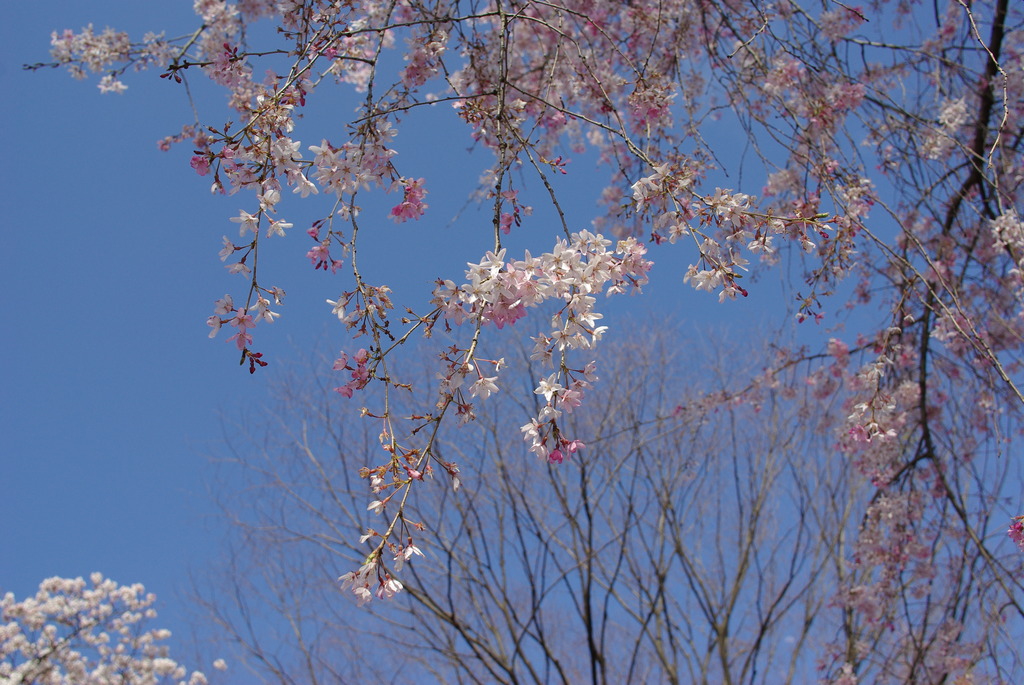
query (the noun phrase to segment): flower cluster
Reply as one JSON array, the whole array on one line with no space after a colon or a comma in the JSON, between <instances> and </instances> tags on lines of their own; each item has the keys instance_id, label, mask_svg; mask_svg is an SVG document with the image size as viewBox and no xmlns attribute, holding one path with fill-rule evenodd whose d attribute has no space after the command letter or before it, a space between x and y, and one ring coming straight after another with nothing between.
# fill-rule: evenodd
<instances>
[{"instance_id":1,"label":"flower cluster","mask_svg":"<svg viewBox=\"0 0 1024 685\"><path fill-rule=\"evenodd\" d=\"M59 33L55 32L51 35L51 55L58 63L70 65L72 75L76 78L86 78L86 73L82 67L94 72L101 72L129 59L131 43L128 34L108 28L96 35L91 24L77 34L69 29ZM80 63L82 68L75 64Z\"/></svg>"},{"instance_id":2,"label":"flower cluster","mask_svg":"<svg viewBox=\"0 0 1024 685\"><path fill-rule=\"evenodd\" d=\"M343 261L332 257L330 252L332 241L338 239L334 231L328 231L325 236L321 239L321 228L318 222L306 232L313 239L316 244L307 252L306 256L317 271L321 269L335 273L343 266Z\"/></svg>"},{"instance_id":3,"label":"flower cluster","mask_svg":"<svg viewBox=\"0 0 1024 685\"><path fill-rule=\"evenodd\" d=\"M390 185L386 180L395 177L391 161L396 152L388 146L396 133L390 122L385 119L367 125L362 134L362 140L347 142L336 148L325 139L318 145L310 146L309 150L314 153L313 165L315 169L313 176L315 180L324 191L342 199L361 189L368 189L373 186L386 187Z\"/></svg>"},{"instance_id":4,"label":"flower cluster","mask_svg":"<svg viewBox=\"0 0 1024 685\"><path fill-rule=\"evenodd\" d=\"M642 133L652 129L656 130L670 128L672 124L671 106L677 94L673 92L674 84L669 80L656 79L652 81L651 74L645 80L637 84L635 90L628 98L628 102L635 127Z\"/></svg>"},{"instance_id":5,"label":"flower cluster","mask_svg":"<svg viewBox=\"0 0 1024 685\"><path fill-rule=\"evenodd\" d=\"M590 362L583 370L578 371L564 370L566 385L562 384L558 373L554 373L541 380L534 392L544 398L545 402L537 416L521 427L524 438L530 445L530 451L551 463L559 463L585 446L582 441L565 437L560 432L557 421L563 412L570 413L582 403L585 390L597 379L594 362Z\"/></svg>"},{"instance_id":6,"label":"flower cluster","mask_svg":"<svg viewBox=\"0 0 1024 685\"><path fill-rule=\"evenodd\" d=\"M423 187L425 180L421 179L402 179L397 182L403 188L403 201L391 209L391 218L400 224L409 219L417 219L424 214L429 205L422 201L428 191Z\"/></svg>"},{"instance_id":7,"label":"flower cluster","mask_svg":"<svg viewBox=\"0 0 1024 685\"><path fill-rule=\"evenodd\" d=\"M260 320L271 324L280 314L270 310L270 301L261 294L256 294L256 307L236 307L230 293L222 298L216 301L213 315L207 318L207 324L211 329L208 337L214 338L224 324L229 324L237 330L228 338L228 342L234 341L238 350L242 352L242 364L248 361L250 373L254 373L257 366L264 367L269 363L262 360L263 353L253 353L250 349L254 339L250 332ZM282 290L275 288L265 292L274 298L275 303L280 304L284 294ZM233 248L225 237L226 250Z\"/></svg>"},{"instance_id":8,"label":"flower cluster","mask_svg":"<svg viewBox=\"0 0 1024 685\"><path fill-rule=\"evenodd\" d=\"M468 321L493 324L499 328L523 318L529 309L551 300L562 304L551 320L551 330L535 337L531 358L551 365L558 354L560 371L541 381L536 393L544 397L545 403L537 417L522 429L533 453L555 463L582 447L582 442L562 437L556 424L559 415L580 405L586 388L596 379L593 362L577 372L566 366L565 353L571 350L592 350L608 328L597 323L603 316L595 308L597 293L639 292L653 263L645 258L646 249L632 238L621 240L613 251L610 242L598 234L582 231L571 235L571 241L560 240L551 252L534 257L527 253L524 259L505 263L505 250L487 254L482 262L469 264L466 283L460 286L451 281L438 281L433 302L448 320L458 324ZM442 394L451 394L475 368L465 358L449 359L449 372L442 376ZM471 387L471 394L484 399L497 390L497 376L489 377L480 374ZM559 383L559 374L564 375L565 385Z\"/></svg>"},{"instance_id":9,"label":"flower cluster","mask_svg":"<svg viewBox=\"0 0 1024 685\"><path fill-rule=\"evenodd\" d=\"M368 602L375 596L381 599L391 599L404 588L403 584L382 567L378 556L372 554L357 571L349 572L340 577L342 591L350 591L356 598L360 606Z\"/></svg>"},{"instance_id":10,"label":"flower cluster","mask_svg":"<svg viewBox=\"0 0 1024 685\"><path fill-rule=\"evenodd\" d=\"M870 182L861 178L855 186L837 189L850 210L838 221L845 230L841 236L832 236L832 226L819 222L825 215L817 214L817 204L797 204L790 208L792 215L778 215L773 209L759 209L757 197L718 187L712 195L697 195L692 187L696 177L695 172L674 164L665 163L654 167L654 173L641 178L631 186L635 212L651 218L652 238L656 243L674 243L683 236L691 236L700 260L689 265L683 280L697 289L710 292L719 291L719 302L749 293L739 282L750 263L743 251L755 256L763 263L774 265L778 260L775 238L780 236L797 243L804 253L822 252L828 265L826 272L832 278L841 277L853 252L851 237L856 234L857 221L864 217L871 205ZM769 180L769 190L777 194L780 183L793 180L786 173L778 173ZM816 235L827 245L820 247L813 239Z\"/></svg>"},{"instance_id":11,"label":"flower cluster","mask_svg":"<svg viewBox=\"0 0 1024 685\"><path fill-rule=\"evenodd\" d=\"M351 371L351 380L342 386L336 387L335 391L347 398L351 398L355 390L362 389L369 381L370 376L366 366L369 356L366 349L361 349L350 359L343 351L334 362L332 370L339 371Z\"/></svg>"},{"instance_id":12,"label":"flower cluster","mask_svg":"<svg viewBox=\"0 0 1024 685\"><path fill-rule=\"evenodd\" d=\"M141 585L122 586L94 572L88 582L81 578L69 579L55 577L44 580L35 596L18 601L8 592L0 601L0 681L7 683L124 683L128 685L151 685L176 682L182 685L205 685L208 679L197 670L189 674L186 668L170 658L168 648L161 644L170 637L170 631L163 629L144 629L144 623L156 617L154 606L156 598ZM225 667L221 659L213 665L220 670Z\"/></svg>"},{"instance_id":13,"label":"flower cluster","mask_svg":"<svg viewBox=\"0 0 1024 685\"><path fill-rule=\"evenodd\" d=\"M610 294L639 290L648 280L647 273L654 263L644 258L646 247L631 238L620 241L614 250L608 250L611 242L600 235L582 231L571 235L571 241L559 240L551 252L534 257L527 252L524 259L506 263L504 249L495 254L490 251L480 263L469 263L466 283L458 286L451 280L438 281L432 301L448 320L456 324L469 320L492 323L499 328L525 317L527 309L549 300L563 301L564 305L553 321L550 347L591 349L606 329L595 324L603 316L594 310L595 294Z\"/></svg>"},{"instance_id":14,"label":"flower cluster","mask_svg":"<svg viewBox=\"0 0 1024 685\"><path fill-rule=\"evenodd\" d=\"M426 36L419 36L409 41L411 50L405 55L405 59L408 63L401 73L401 80L406 87L411 88L423 85L432 77L438 73L441 58L445 52L448 39L448 33L440 29Z\"/></svg>"},{"instance_id":15,"label":"flower cluster","mask_svg":"<svg viewBox=\"0 0 1024 685\"><path fill-rule=\"evenodd\" d=\"M938 119L939 126L928 130L922 142L923 155L929 159L938 160L943 158L950 153L957 141L957 133L966 122L968 113L967 105L964 98L958 98L946 102L941 108Z\"/></svg>"}]
</instances>

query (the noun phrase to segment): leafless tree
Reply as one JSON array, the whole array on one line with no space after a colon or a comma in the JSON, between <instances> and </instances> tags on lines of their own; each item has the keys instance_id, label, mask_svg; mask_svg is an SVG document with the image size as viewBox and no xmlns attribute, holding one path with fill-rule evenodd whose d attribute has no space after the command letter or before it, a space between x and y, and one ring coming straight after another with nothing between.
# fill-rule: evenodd
<instances>
[{"instance_id":1,"label":"leafless tree","mask_svg":"<svg viewBox=\"0 0 1024 685\"><path fill-rule=\"evenodd\" d=\"M878 523L866 515L883 495L836 448L831 428L844 410L841 395L822 400L808 385L794 383L808 372L792 368L761 379L756 387L735 388L731 379L748 377L758 358L698 349L694 342L652 329L637 337L649 343L617 347L602 359L603 371L620 382L600 385L588 408L574 416L574 431L587 445L563 464L546 464L524 453L518 429L538 408L516 403L523 393L502 393L475 422L440 440L442 459L459 464L465 485L454 493L443 478L408 516L431 531L433 543L399 572L408 594L361 610L339 590L337 576L367 553L350 545L353 531L370 532L380 518L365 510L371 496L352 470L377 443L375 420L343 418L337 395L305 373L283 376L265 416L243 418L229 438L232 456L224 462L238 494L224 502L235 526L229 564L203 602L243 653L245 662L268 682L425 682L578 683L667 682L749 683L806 682L854 648L877 682L952 682L956 677L998 680L1021 672L1020 654L993 598L1019 602L1019 588L1004 585L981 549L965 537L912 551L942 566L925 589L910 572L892 580L895 605L926 620L909 635L897 634L890 616L868 620L838 600L873 571L857 564L865 532ZM944 615L958 619L955 635ZM693 370L716 368L714 377Z\"/></svg>"}]
</instances>

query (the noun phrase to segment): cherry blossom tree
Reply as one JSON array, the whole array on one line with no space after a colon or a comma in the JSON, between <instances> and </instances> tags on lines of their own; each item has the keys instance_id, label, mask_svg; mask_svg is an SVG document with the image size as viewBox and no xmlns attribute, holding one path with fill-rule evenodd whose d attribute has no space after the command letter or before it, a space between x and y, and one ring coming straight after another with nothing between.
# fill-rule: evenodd
<instances>
[{"instance_id":1,"label":"cherry blossom tree","mask_svg":"<svg viewBox=\"0 0 1024 685\"><path fill-rule=\"evenodd\" d=\"M826 429L835 447L829 458L850 464L875 492L865 502L853 545L834 579L845 614L842 645L825 670L840 682L871 670L893 680L933 668L920 644L972 644L964 603L934 603L930 589L963 579L972 590L1001 593L987 608L995 622L1021 619L1020 578L1000 547L1024 538L1009 442L1020 431L1024 226L1020 204L1024 58L1021 5L1007 0L931 3L877 0L865 8L830 2L647 1L343 2L320 0L196 0L199 28L176 39L153 33L136 40L113 30L54 33L52 59L79 77L98 73L101 92L123 92L128 70L152 67L187 96L201 78L226 92L231 121L216 106L195 102L197 118L163 142L189 144L192 170L235 199L231 217L241 237L219 240L220 256L242 285L218 301L207 322L214 337L223 326L250 373L270 363L258 349L258 330L283 314L284 290L260 265L262 256L295 239L309 241L308 264L331 280L326 307L351 336L333 362L339 396L375 427L378 459L358 471L369 491L368 509L387 521L364 539L371 547L342 577L344 587L360 599L392 597L402 589L397 559L410 562L432 533L410 514L435 476L459 490L469 466L444 457L440 445L449 424L468 423L510 388L494 346L501 335L529 335L534 359L544 364L525 396L537 398L536 412L520 426L526 449L550 465L588 458L586 440L571 431L570 415L583 410L599 376L595 350L607 336L598 296L640 292L663 253L683 250L689 263L680 280L728 305L761 285L769 269L785 275L789 318L804 342L783 350L739 388L754 398L784 373L799 371L820 400L843 403ZM432 293L402 293L397 315L391 283L368 280L361 266L377 224L430 220L429 202L444 186L426 170L406 169L397 154L418 137L409 122L440 107L465 124L466 140L488 153L478 195L489 211L477 244L456 244L470 266L464 273L438 273ZM423 406L399 413L397 398L413 385L394 363L416 336L435 336L439 363ZM592 157L607 175L597 216L581 216L565 202L578 160ZM307 128L302 117L339 89L358 109L345 121ZM295 229L301 206L316 205L304 235ZM389 194L391 209L372 213L372 198ZM964 558L984 567L986 580L975 586L973 573ZM501 471L474 472L478 480L502 479Z\"/></svg>"},{"instance_id":2,"label":"cherry blossom tree","mask_svg":"<svg viewBox=\"0 0 1024 685\"><path fill-rule=\"evenodd\" d=\"M9 592L0 601L0 682L7 684L125 684L187 683L191 685L205 685L208 681L202 672L191 672L168 656L168 648L160 643L170 638L170 631L163 629L144 629L144 624L157 617L153 606L157 598L141 585L122 586L94 572L88 582L81 578L50 578L42 582L36 595L19 601ZM226 666L219 659L213 664L218 670Z\"/></svg>"}]
</instances>

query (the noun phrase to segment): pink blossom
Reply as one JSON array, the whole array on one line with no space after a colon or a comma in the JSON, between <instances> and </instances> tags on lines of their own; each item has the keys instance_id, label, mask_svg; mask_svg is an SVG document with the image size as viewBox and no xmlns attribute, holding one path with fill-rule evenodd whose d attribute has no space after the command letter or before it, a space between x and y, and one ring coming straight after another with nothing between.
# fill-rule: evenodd
<instances>
[{"instance_id":1,"label":"pink blossom","mask_svg":"<svg viewBox=\"0 0 1024 685\"><path fill-rule=\"evenodd\" d=\"M1011 539L1018 547L1024 553L1024 516L1016 516L1008 529L1008 534Z\"/></svg>"},{"instance_id":2,"label":"pink blossom","mask_svg":"<svg viewBox=\"0 0 1024 685\"><path fill-rule=\"evenodd\" d=\"M576 453L579 449L583 449L585 445L582 441L578 440L572 440L570 441L564 441L564 446L569 453Z\"/></svg>"},{"instance_id":3,"label":"pink blossom","mask_svg":"<svg viewBox=\"0 0 1024 685\"><path fill-rule=\"evenodd\" d=\"M208 174L210 170L210 160L208 156L204 155L194 155L190 161L190 165L200 176L204 176Z\"/></svg>"},{"instance_id":4,"label":"pink blossom","mask_svg":"<svg viewBox=\"0 0 1024 685\"><path fill-rule=\"evenodd\" d=\"M253 340L252 335L248 333L248 329L254 328L256 324L252 316L244 309L240 309L231 321L231 325L237 327L237 332L228 338L228 342L234 340L238 349L242 350L252 345Z\"/></svg>"},{"instance_id":5,"label":"pink blossom","mask_svg":"<svg viewBox=\"0 0 1024 685\"><path fill-rule=\"evenodd\" d=\"M423 186L425 179L404 179L400 182L404 187L404 201L391 209L391 218L400 224L409 219L417 219L424 214L428 206L423 200L427 192Z\"/></svg>"},{"instance_id":6,"label":"pink blossom","mask_svg":"<svg viewBox=\"0 0 1024 685\"><path fill-rule=\"evenodd\" d=\"M334 273L343 266L342 262L331 257L329 247L329 240L324 240L323 242L313 247L306 255L317 270L322 269L325 271L329 270Z\"/></svg>"}]
</instances>

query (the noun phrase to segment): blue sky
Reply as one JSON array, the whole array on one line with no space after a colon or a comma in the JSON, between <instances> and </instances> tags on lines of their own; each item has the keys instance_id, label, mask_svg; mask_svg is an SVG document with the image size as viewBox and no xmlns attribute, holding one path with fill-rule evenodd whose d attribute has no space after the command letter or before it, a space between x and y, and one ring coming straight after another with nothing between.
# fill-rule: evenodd
<instances>
[{"instance_id":1,"label":"blue sky","mask_svg":"<svg viewBox=\"0 0 1024 685\"><path fill-rule=\"evenodd\" d=\"M130 97L101 98L93 82L76 82L60 71L22 72L21 64L47 59L50 30L106 22L139 32L146 14L156 26L189 21L189 3L47 3L4 3L1 75L8 103L0 116L8 133L0 232L0 271L7 294L0 357L3 370L0 385L0 486L0 588L21 597L33 592L41 579L51 576L85 576L97 570L122 583L142 582L161 599L161 623L181 635L187 631L174 592L185 589L186 571L216 551L216 538L205 520L213 510L201 479L204 447L218 436L217 410L259 381L238 372L219 346L206 340L202 318L224 284L210 253L210 227L221 213L181 170L181 155L159 153L154 141L179 129L188 106L153 75L133 80Z\"/></svg>"},{"instance_id":2,"label":"blue sky","mask_svg":"<svg viewBox=\"0 0 1024 685\"><path fill-rule=\"evenodd\" d=\"M0 276L5 297L0 353L0 489L0 590L26 596L47 576L85 576L97 570L122 583L142 582L161 599L159 623L182 637L190 632L182 604L189 571L199 573L219 551L220 529L207 481L206 455L217 452L221 416L266 401L266 375L243 372L226 334L211 342L204 322L218 296L243 293L242 281L227 274L217 257L222 235L238 235L228 218L253 205L251 196L215 197L206 192L210 181L190 173L187 146L160 153L155 142L191 120L182 90L151 72L126 76L129 89L124 95L100 95L94 80L74 81L63 71L22 72L22 63L46 61L51 30L110 25L138 37L148 30L185 31L194 25L190 2L64 2L4 3L0 71L7 104L0 115L6 140L0 237ZM417 126L407 126L397 140L403 174L428 177L430 215L420 223L395 226L380 215L380 233L361 257L369 281L391 283L400 302L423 306L434 277L460 278L466 261L479 260L490 244L487 214L463 207L482 166L461 155L439 172L437 158L468 142L463 127L447 112L424 112ZM267 264L289 294L280 322L256 329L257 346L275 362L329 335L332 347L350 347L323 301L346 289L348 281L313 272L305 258L308 220L299 215L288 241ZM680 285L688 254L653 252L659 270L646 298L611 305L609 319L639 307L680 322L740 321L741 333L759 330L762 312L773 307L771 289L722 310L715 299ZM581 194L570 218L575 228L585 228L592 206L589 195ZM539 230L530 250L549 249L556 232ZM577 162L567 183L586 179L584 162ZM220 115L223 98L206 111Z\"/></svg>"}]
</instances>

